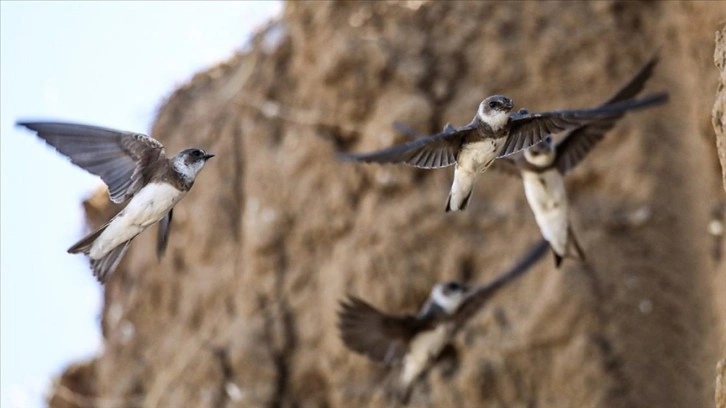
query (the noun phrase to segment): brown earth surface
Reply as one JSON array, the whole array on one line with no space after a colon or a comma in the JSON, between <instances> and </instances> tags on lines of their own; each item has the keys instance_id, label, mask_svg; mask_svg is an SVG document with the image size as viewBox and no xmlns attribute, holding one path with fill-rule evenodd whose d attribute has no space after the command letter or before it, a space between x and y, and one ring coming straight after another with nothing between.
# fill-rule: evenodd
<instances>
[{"instance_id":1,"label":"brown earth surface","mask_svg":"<svg viewBox=\"0 0 726 408\"><path fill-rule=\"evenodd\" d=\"M104 351L91 361L71 366L58 380L49 401L51 407L97 406L102 407L318 407L397 406L385 393L386 370L343 348L336 329L337 302L347 293L356 294L387 311L415 311L436 281L458 279L485 282L510 266L540 235L518 180L491 171L479 179L468 211L446 214L443 210L453 170L424 171L405 166L359 165L334 161L335 151L368 151L406 140L390 126L397 119L422 132L437 132L445 123L468 124L481 98L499 92L532 111L600 105L660 48L660 61L646 91L669 90L669 105L626 116L569 178L573 225L604 291L596 294L581 262L568 261L557 271L549 257L485 308L456 340L460 361L451 373L435 367L413 391L411 407L711 407L716 393L716 365L726 354L726 273L723 235L724 195L714 133L724 121L713 99L720 84L720 104L725 98L714 59L714 35L726 21L726 3L710 2L378 2L289 2L282 17L259 34L245 52L194 77L162 104L152 134L174 152L193 144L216 153L189 195L175 209L169 251L160 262L155 256L155 230L141 235L106 287L103 317ZM116 210L98 196L86 203L91 224L96 226Z\"/></svg>"}]
</instances>

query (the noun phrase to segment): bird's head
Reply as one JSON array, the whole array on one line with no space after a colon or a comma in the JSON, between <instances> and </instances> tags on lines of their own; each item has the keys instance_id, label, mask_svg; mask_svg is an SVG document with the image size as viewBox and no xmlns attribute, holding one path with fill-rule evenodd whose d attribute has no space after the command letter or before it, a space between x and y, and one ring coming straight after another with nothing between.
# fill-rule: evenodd
<instances>
[{"instance_id":1,"label":"bird's head","mask_svg":"<svg viewBox=\"0 0 726 408\"><path fill-rule=\"evenodd\" d=\"M502 95L495 95L487 98L480 103L477 113L477 118L482 122L488 124L494 131L501 129L507 122L514 104L512 100Z\"/></svg>"},{"instance_id":2,"label":"bird's head","mask_svg":"<svg viewBox=\"0 0 726 408\"><path fill-rule=\"evenodd\" d=\"M175 168L186 180L191 182L194 181L197 175L201 170L209 159L216 155L204 151L204 150L196 148L190 148L182 151L175 155L172 161Z\"/></svg>"},{"instance_id":3,"label":"bird's head","mask_svg":"<svg viewBox=\"0 0 726 408\"><path fill-rule=\"evenodd\" d=\"M469 290L468 286L459 282L449 281L451 282L438 283L432 290L430 298L432 303L440 307L445 313L450 315L455 313L464 300Z\"/></svg>"},{"instance_id":4,"label":"bird's head","mask_svg":"<svg viewBox=\"0 0 726 408\"><path fill-rule=\"evenodd\" d=\"M525 158L528 162L537 166L547 166L553 163L556 157L554 143L552 136L548 135L540 142L532 146L524 151Z\"/></svg>"}]
</instances>

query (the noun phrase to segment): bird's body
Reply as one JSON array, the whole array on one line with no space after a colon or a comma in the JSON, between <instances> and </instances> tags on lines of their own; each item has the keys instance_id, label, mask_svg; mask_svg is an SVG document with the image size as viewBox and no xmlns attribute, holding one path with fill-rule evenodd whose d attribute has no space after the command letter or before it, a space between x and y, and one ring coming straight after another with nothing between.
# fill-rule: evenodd
<instances>
[{"instance_id":1,"label":"bird's body","mask_svg":"<svg viewBox=\"0 0 726 408\"><path fill-rule=\"evenodd\" d=\"M454 178L447 202L446 207L446 211L456 211L464 209L468 204L470 198L476 181L479 175L485 172L492 163L496 157L498 152L506 140L503 138L487 138L477 142L473 142L462 146L455 168L454 174Z\"/></svg>"},{"instance_id":2,"label":"bird's body","mask_svg":"<svg viewBox=\"0 0 726 408\"><path fill-rule=\"evenodd\" d=\"M404 390L410 389L411 386L441 353L445 346L451 342L454 327L452 323L443 322L437 325L431 330L426 331L413 338L410 345L410 351L405 357L402 362L403 366L400 376L400 382Z\"/></svg>"},{"instance_id":3,"label":"bird's body","mask_svg":"<svg viewBox=\"0 0 726 408\"><path fill-rule=\"evenodd\" d=\"M541 173L523 172L524 189L526 196L543 236L551 245L554 251L559 254L564 254L568 241L568 202L565 189L564 178L555 170L551 170Z\"/></svg>"},{"instance_id":4,"label":"bird's body","mask_svg":"<svg viewBox=\"0 0 726 408\"><path fill-rule=\"evenodd\" d=\"M108 254L111 250L132 239L152 225L160 221L187 192L180 190L167 183L149 183L133 196L126 207L115 216L107 225L103 231L93 243L88 253L91 259L97 260Z\"/></svg>"},{"instance_id":5,"label":"bird's body","mask_svg":"<svg viewBox=\"0 0 726 408\"><path fill-rule=\"evenodd\" d=\"M479 139L473 138L467 143L463 143L460 148L455 165L454 179L452 185L446 207L446 211L456 211L466 209L473 190L475 182L480 174L484 173L492 163L502 149L509 135L510 130L507 126L509 119L509 112L514 104L505 98L499 105L489 105L493 102L481 103L474 121Z\"/></svg>"},{"instance_id":6,"label":"bird's body","mask_svg":"<svg viewBox=\"0 0 726 408\"><path fill-rule=\"evenodd\" d=\"M361 154L339 154L340 159L351 161L387 163L403 163L417 167L429 169L439 168L455 165L454 178L445 209L447 212L463 210L467 207L477 178L489 168L496 158L509 156L538 143L549 134L570 130L597 120L608 120L620 117L627 111L662 103L667 99L667 94L656 94L642 100L629 100L594 109L572 110L563 110L540 113L524 113L510 115L514 104L511 99L500 95L490 96L482 101L473 120L467 125L460 127L446 126L442 132L383 150Z\"/></svg>"},{"instance_id":7,"label":"bird's body","mask_svg":"<svg viewBox=\"0 0 726 408\"><path fill-rule=\"evenodd\" d=\"M68 253L84 253L89 257L94 274L100 282L105 282L123 257L131 241L148 227L161 221L158 239L157 252L162 255L166 247L173 208L193 186L196 177L208 159L215 156L195 148L183 150L171 158L167 159L162 144L146 135L80 124L57 122L19 122L18 124L37 132L38 136L61 153L69 157L73 163L102 178L108 184L111 201L118 203L128 201L126 207L104 225L80 240L69 249Z\"/></svg>"},{"instance_id":8,"label":"bird's body","mask_svg":"<svg viewBox=\"0 0 726 408\"><path fill-rule=\"evenodd\" d=\"M557 258L556 262L558 265L566 254L570 241L569 207L564 177L553 165L555 153L548 154L544 153L534 157L531 152L550 142L546 140L526 151L523 155L528 165L520 165L520 169L524 187L525 195L543 236L549 243Z\"/></svg>"},{"instance_id":9,"label":"bird's body","mask_svg":"<svg viewBox=\"0 0 726 408\"><path fill-rule=\"evenodd\" d=\"M339 314L339 326L341 337L346 346L356 352L366 355L373 360L387 364L400 364L399 389L399 397L405 402L408 398L413 384L433 363L451 342L453 338L487 301L502 288L522 275L547 252L548 245L546 241L542 241L528 252L516 266L487 284L474 288L455 282L448 282L435 285L429 298L416 315L389 315L381 312L361 299L350 296L346 302L341 303L342 309Z\"/></svg>"}]
</instances>

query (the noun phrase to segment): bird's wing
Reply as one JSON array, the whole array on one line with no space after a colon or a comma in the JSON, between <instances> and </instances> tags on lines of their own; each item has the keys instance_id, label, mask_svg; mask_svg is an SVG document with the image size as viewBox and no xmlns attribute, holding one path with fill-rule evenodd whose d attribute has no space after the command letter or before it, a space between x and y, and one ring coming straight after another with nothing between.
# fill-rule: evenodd
<instances>
[{"instance_id":1,"label":"bird's wing","mask_svg":"<svg viewBox=\"0 0 726 408\"><path fill-rule=\"evenodd\" d=\"M571 131L556 147L558 151L557 168L563 174L565 174L574 168L591 150L594 146L602 140L605 134L614 127L616 123L622 116L598 120L588 125L579 127ZM654 68L658 61L658 57L656 54L637 74L614 95L602 105L604 106L624 101L635 97L644 88L645 84L652 75Z\"/></svg>"},{"instance_id":2,"label":"bird's wing","mask_svg":"<svg viewBox=\"0 0 726 408\"><path fill-rule=\"evenodd\" d=\"M598 120L616 119L622 116L625 112L665 103L668 98L668 93L657 93L639 100L631 99L595 108L578 110L561 110L539 113L535 113L513 116L510 120L510 134L504 146L500 152L499 157L507 156L540 141L549 134L554 134L574 129Z\"/></svg>"},{"instance_id":3,"label":"bird's wing","mask_svg":"<svg viewBox=\"0 0 726 408\"><path fill-rule=\"evenodd\" d=\"M132 196L144 185L148 176L145 171L149 164L165 156L163 145L147 135L81 124L54 122L18 122L17 124L35 131L40 138L70 159L73 163L98 176L107 184L111 200L116 203L120 203Z\"/></svg>"},{"instance_id":4,"label":"bird's wing","mask_svg":"<svg viewBox=\"0 0 726 408\"><path fill-rule=\"evenodd\" d=\"M412 140L418 139L424 136L416 131L409 125L399 121L394 121L393 126L398 132L408 137ZM447 132L449 124L446 125L448 126L443 129Z\"/></svg>"},{"instance_id":5,"label":"bird's wing","mask_svg":"<svg viewBox=\"0 0 726 408\"><path fill-rule=\"evenodd\" d=\"M157 255L159 259L163 256L166 250L168 244L168 240L173 213L173 208L160 220L159 225L157 243Z\"/></svg>"},{"instance_id":6,"label":"bird's wing","mask_svg":"<svg viewBox=\"0 0 726 408\"><path fill-rule=\"evenodd\" d=\"M652 75L655 67L657 65L659 58L658 54L656 53L629 82L616 92L611 98L606 101L603 105L608 105L634 98L637 94L641 92Z\"/></svg>"},{"instance_id":7,"label":"bird's wing","mask_svg":"<svg viewBox=\"0 0 726 408\"><path fill-rule=\"evenodd\" d=\"M458 152L463 141L470 137L475 137L476 127L474 123L458 128L449 126L437 134L420 138L397 146L369 153L357 154L338 154L339 159L347 161L389 163L403 163L420 168L431 169L446 167L455 164Z\"/></svg>"},{"instance_id":8,"label":"bird's wing","mask_svg":"<svg viewBox=\"0 0 726 408\"><path fill-rule=\"evenodd\" d=\"M359 298L349 295L346 301L341 302L341 309L338 314L339 319L338 326L341 338L345 345L353 351L367 356L371 360L387 364L393 364L401 361L408 351L410 339L420 331L427 328L426 323L411 315L387 315Z\"/></svg>"},{"instance_id":9,"label":"bird's wing","mask_svg":"<svg viewBox=\"0 0 726 408\"><path fill-rule=\"evenodd\" d=\"M548 252L550 246L546 240L542 240L534 246L521 258L517 264L508 271L486 284L478 287L468 294L466 298L456 312L450 317L457 322L455 326L457 330L462 328L466 323L486 302L490 298L501 289L525 273Z\"/></svg>"}]
</instances>

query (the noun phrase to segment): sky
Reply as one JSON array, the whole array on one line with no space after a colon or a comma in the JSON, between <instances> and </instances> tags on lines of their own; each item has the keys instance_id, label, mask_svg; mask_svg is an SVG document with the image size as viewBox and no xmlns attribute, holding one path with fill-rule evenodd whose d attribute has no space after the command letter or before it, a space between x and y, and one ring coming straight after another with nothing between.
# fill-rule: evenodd
<instances>
[{"instance_id":1,"label":"sky","mask_svg":"<svg viewBox=\"0 0 726 408\"><path fill-rule=\"evenodd\" d=\"M148 133L161 101L196 72L231 56L245 45L253 31L282 11L282 3L278 1L248 2L38 2L0 1L0 408L41 408L52 377L59 375L69 363L88 359L101 352L100 320L103 290L93 277L84 256L67 254L66 250L86 233L81 202L103 183L100 179L76 167L29 132L13 126L18 119L52 119L85 123Z\"/></svg>"}]
</instances>

